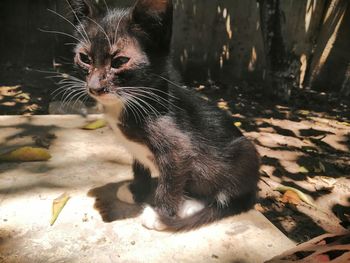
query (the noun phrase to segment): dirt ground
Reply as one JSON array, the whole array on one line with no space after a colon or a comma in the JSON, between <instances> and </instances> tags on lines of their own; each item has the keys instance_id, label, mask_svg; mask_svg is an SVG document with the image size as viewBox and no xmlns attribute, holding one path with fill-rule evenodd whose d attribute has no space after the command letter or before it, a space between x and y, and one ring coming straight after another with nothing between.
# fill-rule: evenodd
<instances>
[{"instance_id":1,"label":"dirt ground","mask_svg":"<svg viewBox=\"0 0 350 263\"><path fill-rule=\"evenodd\" d=\"M212 83L201 85L197 83L193 85L201 96L217 103L220 108L229 112L233 116L232 125L236 125L250 138L254 141L261 155L262 166L259 199L256 209L263 213L268 219L290 238L298 242L303 242L326 232L341 232L350 227L350 120L349 102L345 99L333 95L307 90L294 90L289 103L281 103L248 86L236 87L221 87ZM56 88L54 78L47 78L53 74L40 72L36 69L28 68L19 69L11 65L2 65L0 72L0 115L22 114L27 115L49 113L49 102L62 99L59 95L54 99L52 93Z\"/></svg>"}]
</instances>

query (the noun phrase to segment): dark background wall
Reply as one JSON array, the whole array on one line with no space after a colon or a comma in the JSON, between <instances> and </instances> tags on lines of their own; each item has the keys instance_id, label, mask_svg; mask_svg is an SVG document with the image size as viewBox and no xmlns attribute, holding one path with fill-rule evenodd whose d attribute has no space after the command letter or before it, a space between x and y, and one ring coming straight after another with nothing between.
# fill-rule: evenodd
<instances>
[{"instance_id":1,"label":"dark background wall","mask_svg":"<svg viewBox=\"0 0 350 263\"><path fill-rule=\"evenodd\" d=\"M311 87L318 90L350 93L349 83L350 39L350 4L345 0L281 0L174 0L175 7L174 42L174 62L186 81L198 80L203 81L210 79L228 86L247 83L274 93L282 93L287 96L292 87ZM73 40L58 34L43 33L37 29L53 30L71 33L73 27L46 9L52 9L69 18L69 10L64 0L1 0L0 5L0 59L1 71L8 66L50 66L58 62L71 62L71 46L65 45ZM109 6L118 5L127 6L133 4L133 0L107 0Z\"/></svg>"}]
</instances>

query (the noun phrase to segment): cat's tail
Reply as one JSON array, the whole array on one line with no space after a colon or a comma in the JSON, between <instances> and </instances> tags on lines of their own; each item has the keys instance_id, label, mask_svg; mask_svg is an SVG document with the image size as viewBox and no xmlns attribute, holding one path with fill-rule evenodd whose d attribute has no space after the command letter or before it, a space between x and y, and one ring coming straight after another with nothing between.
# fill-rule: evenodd
<instances>
[{"instance_id":1,"label":"cat's tail","mask_svg":"<svg viewBox=\"0 0 350 263\"><path fill-rule=\"evenodd\" d=\"M215 202L206 206L202 209L196 213L187 217L170 217L159 215L161 221L166 225L169 230L176 231L187 231L195 229L221 219L232 215L236 215L249 210L252 208L256 201L256 194L249 194L233 200L228 205L224 207L219 204Z\"/></svg>"}]
</instances>

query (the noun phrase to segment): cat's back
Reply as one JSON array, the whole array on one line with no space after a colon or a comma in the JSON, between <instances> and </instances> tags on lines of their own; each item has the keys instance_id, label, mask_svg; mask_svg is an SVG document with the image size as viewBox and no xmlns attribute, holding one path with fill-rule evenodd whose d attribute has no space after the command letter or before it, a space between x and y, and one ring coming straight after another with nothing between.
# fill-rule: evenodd
<instances>
[{"instance_id":1,"label":"cat's back","mask_svg":"<svg viewBox=\"0 0 350 263\"><path fill-rule=\"evenodd\" d=\"M213 142L217 144L223 144L223 146L235 139L243 136L239 129L234 126L233 120L228 113L218 108L212 103L207 101L200 97L193 91L184 88L180 90L179 88L171 91L172 95L177 98L171 108L170 113L178 127L185 132L209 142Z\"/></svg>"}]
</instances>

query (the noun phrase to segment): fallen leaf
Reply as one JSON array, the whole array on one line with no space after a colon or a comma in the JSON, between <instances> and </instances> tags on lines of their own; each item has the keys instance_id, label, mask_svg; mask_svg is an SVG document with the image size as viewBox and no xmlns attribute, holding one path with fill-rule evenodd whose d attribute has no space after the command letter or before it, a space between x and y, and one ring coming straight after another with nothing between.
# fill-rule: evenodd
<instances>
[{"instance_id":1,"label":"fallen leaf","mask_svg":"<svg viewBox=\"0 0 350 263\"><path fill-rule=\"evenodd\" d=\"M337 181L335 178L328 177L324 176L316 176L312 178L311 177L307 177L307 181L312 184L313 184L316 190L332 190L334 187Z\"/></svg>"},{"instance_id":2,"label":"fallen leaf","mask_svg":"<svg viewBox=\"0 0 350 263\"><path fill-rule=\"evenodd\" d=\"M17 149L0 155L0 161L13 162L30 162L41 161L45 161L50 160L51 156L47 149L42 148L28 147L23 147L18 149Z\"/></svg>"},{"instance_id":3,"label":"fallen leaf","mask_svg":"<svg viewBox=\"0 0 350 263\"><path fill-rule=\"evenodd\" d=\"M201 85L195 89L198 91L200 91L205 89L205 86Z\"/></svg>"},{"instance_id":4,"label":"fallen leaf","mask_svg":"<svg viewBox=\"0 0 350 263\"><path fill-rule=\"evenodd\" d=\"M287 191L291 191L295 192L302 201L308 204L313 207L315 207L315 206L308 196L304 194L304 193L299 190L292 187L285 186L281 185L274 189L277 191L284 193Z\"/></svg>"},{"instance_id":5,"label":"fallen leaf","mask_svg":"<svg viewBox=\"0 0 350 263\"><path fill-rule=\"evenodd\" d=\"M310 111L306 110L300 110L296 113L303 115L305 115L305 116L310 114Z\"/></svg>"},{"instance_id":6,"label":"fallen leaf","mask_svg":"<svg viewBox=\"0 0 350 263\"><path fill-rule=\"evenodd\" d=\"M227 102L225 101L219 101L221 102L217 102L219 103L217 104L219 108L225 110L229 110L229 107Z\"/></svg>"},{"instance_id":7,"label":"fallen leaf","mask_svg":"<svg viewBox=\"0 0 350 263\"><path fill-rule=\"evenodd\" d=\"M240 122L236 122L233 124L237 127L241 127L242 125L242 123Z\"/></svg>"},{"instance_id":8,"label":"fallen leaf","mask_svg":"<svg viewBox=\"0 0 350 263\"><path fill-rule=\"evenodd\" d=\"M70 198L71 197L66 194L68 193L64 193L57 198L53 200L52 209L52 217L50 221L50 225L52 226L54 224L62 210Z\"/></svg>"},{"instance_id":9,"label":"fallen leaf","mask_svg":"<svg viewBox=\"0 0 350 263\"><path fill-rule=\"evenodd\" d=\"M107 124L106 120L102 119L100 119L90 123L83 127L83 129L88 130L95 130L105 127Z\"/></svg>"},{"instance_id":10,"label":"fallen leaf","mask_svg":"<svg viewBox=\"0 0 350 263\"><path fill-rule=\"evenodd\" d=\"M289 190L288 190L283 194L282 201L284 203L289 203L297 205L301 203L301 200L296 192Z\"/></svg>"},{"instance_id":11,"label":"fallen leaf","mask_svg":"<svg viewBox=\"0 0 350 263\"><path fill-rule=\"evenodd\" d=\"M254 208L256 208L254 209L262 213L266 211L265 210L260 203L256 203L258 204L255 204Z\"/></svg>"},{"instance_id":12,"label":"fallen leaf","mask_svg":"<svg viewBox=\"0 0 350 263\"><path fill-rule=\"evenodd\" d=\"M342 125L346 126L350 126L350 123L346 122L338 122L336 123Z\"/></svg>"},{"instance_id":13,"label":"fallen leaf","mask_svg":"<svg viewBox=\"0 0 350 263\"><path fill-rule=\"evenodd\" d=\"M318 149L314 147L310 146L302 146L301 149L307 152L316 153L318 152Z\"/></svg>"},{"instance_id":14,"label":"fallen leaf","mask_svg":"<svg viewBox=\"0 0 350 263\"><path fill-rule=\"evenodd\" d=\"M299 173L301 173L305 174L309 173L309 171L306 167L302 166L300 166L299 169Z\"/></svg>"}]
</instances>

